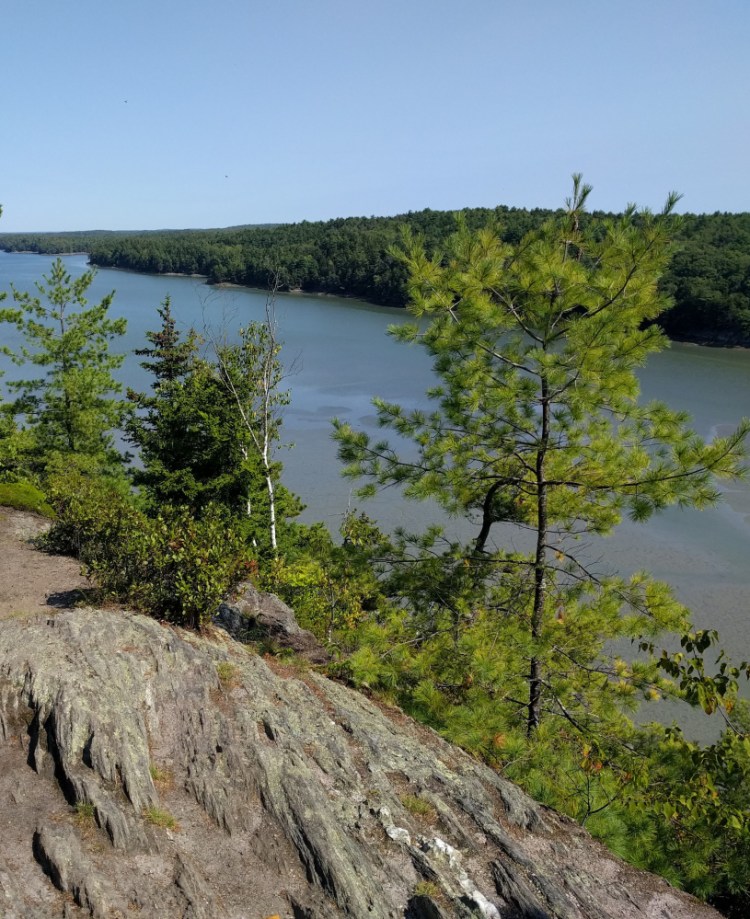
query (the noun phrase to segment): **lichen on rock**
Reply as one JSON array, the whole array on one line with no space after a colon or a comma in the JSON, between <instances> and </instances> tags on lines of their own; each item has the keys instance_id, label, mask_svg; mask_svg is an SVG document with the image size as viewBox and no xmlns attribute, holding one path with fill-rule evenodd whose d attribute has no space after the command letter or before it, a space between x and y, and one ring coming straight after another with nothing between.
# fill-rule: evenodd
<instances>
[{"instance_id":1,"label":"lichen on rock","mask_svg":"<svg viewBox=\"0 0 750 919\"><path fill-rule=\"evenodd\" d=\"M532 801L503 777L442 740L437 734L312 671L292 671L254 654L219 629L203 638L128 612L77 608L38 618L4 621L0 636L0 917L127 916L253 919L277 914L285 919L484 917L488 919L644 919L706 919L719 915L658 879L621 863L575 825ZM427 815L404 806L410 795L428 802ZM220 679L221 665L231 665L232 680Z\"/></svg>"}]
</instances>

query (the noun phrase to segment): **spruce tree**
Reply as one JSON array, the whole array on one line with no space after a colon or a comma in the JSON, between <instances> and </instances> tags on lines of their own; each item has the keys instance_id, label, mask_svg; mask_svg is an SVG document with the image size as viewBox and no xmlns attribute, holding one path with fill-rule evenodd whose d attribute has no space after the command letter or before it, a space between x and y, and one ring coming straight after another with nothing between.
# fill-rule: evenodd
<instances>
[{"instance_id":1,"label":"spruce tree","mask_svg":"<svg viewBox=\"0 0 750 919\"><path fill-rule=\"evenodd\" d=\"M183 506L200 515L209 504L221 505L237 523L244 537L261 550L277 551L278 527L300 512L299 501L280 485L281 464L273 458L273 449L278 440L280 420L277 411L287 397L277 389L281 373L277 341L269 341L263 324L253 324L241 332L240 344L215 346L216 362L200 355L200 337L191 329L183 339L177 329L168 297L158 312L161 319L161 329L147 333L148 347L135 352L146 359L141 364L153 377L151 393L127 392L135 410L127 425L128 440L139 449L140 467L133 472L134 483L141 488L150 511L157 513L162 505Z\"/></svg>"},{"instance_id":2,"label":"spruce tree","mask_svg":"<svg viewBox=\"0 0 750 919\"><path fill-rule=\"evenodd\" d=\"M58 257L43 282L37 285L39 297L13 289L14 307L0 308L0 321L14 325L26 343L11 357L16 363L37 368L39 375L7 383L7 387L14 396L9 410L32 436L32 445L27 452L26 462L33 471L43 471L54 458L78 457L100 469L113 471L122 459L113 444L113 433L123 421L124 405L117 395L122 388L113 375L125 356L110 353L110 345L125 333L126 319L110 319L109 312L114 294L106 295L97 305L89 305L86 296L95 272L89 271L74 279Z\"/></svg>"},{"instance_id":3,"label":"spruce tree","mask_svg":"<svg viewBox=\"0 0 750 919\"><path fill-rule=\"evenodd\" d=\"M184 339L178 331L168 297L157 311L162 323L160 329L145 333L150 346L135 351L137 355L146 358L141 364L153 377L151 394L128 391L128 397L135 409L127 424L127 437L139 450L140 464L133 474L134 483L142 489L148 505L156 513L162 505L186 506L197 512L214 500L229 506L237 503L242 487L235 479L239 453L233 449L224 396L214 369L199 353L199 338L191 328Z\"/></svg>"}]
</instances>

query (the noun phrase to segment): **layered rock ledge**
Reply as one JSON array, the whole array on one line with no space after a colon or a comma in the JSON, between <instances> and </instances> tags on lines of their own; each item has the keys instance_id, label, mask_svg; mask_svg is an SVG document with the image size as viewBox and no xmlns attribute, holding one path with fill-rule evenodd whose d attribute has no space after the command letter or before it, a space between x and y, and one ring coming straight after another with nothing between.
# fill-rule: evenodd
<instances>
[{"instance_id":1,"label":"layered rock ledge","mask_svg":"<svg viewBox=\"0 0 750 919\"><path fill-rule=\"evenodd\" d=\"M78 608L3 623L0 632L0 918L13 919L84 916L207 919L288 919L485 917L489 919L705 919L719 914L656 878L625 865L573 823L535 803L511 783L424 728L313 671L262 659L219 630L206 638L179 631L137 614Z\"/></svg>"}]
</instances>

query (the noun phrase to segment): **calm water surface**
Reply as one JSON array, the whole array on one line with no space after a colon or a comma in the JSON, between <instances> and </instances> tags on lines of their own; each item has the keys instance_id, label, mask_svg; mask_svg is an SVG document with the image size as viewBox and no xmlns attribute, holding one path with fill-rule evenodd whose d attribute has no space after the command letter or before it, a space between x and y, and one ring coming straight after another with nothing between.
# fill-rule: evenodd
<instances>
[{"instance_id":1,"label":"calm water surface","mask_svg":"<svg viewBox=\"0 0 750 919\"><path fill-rule=\"evenodd\" d=\"M284 419L284 439L295 447L282 453L285 483L307 502L306 521L324 520L334 531L351 501L389 528L400 524L417 530L435 517L434 508L402 501L393 490L366 504L351 499L351 484L341 478L329 421L334 415L359 427L375 430L371 396L378 395L410 407L425 405L424 391L433 381L429 359L418 349L394 341L385 333L389 324L408 321L403 311L370 306L356 301L325 297L278 295L276 312L292 400ZM615 535L589 547L600 569L627 572L644 568L672 584L680 600L692 609L696 626L717 628L735 659L750 659L750 565L750 484L727 485L722 505L704 512L669 510L645 525L623 524ZM644 399L658 398L691 414L694 428L705 438L730 431L750 409L750 352L678 344L653 358L640 375ZM230 335L242 322L264 319L265 294L249 290L209 288L198 279L147 276L112 270L99 270L89 293L91 302L116 289L111 315L128 317L129 324L122 351L143 347L145 331L158 327L157 306L169 294L175 316L184 329L192 325ZM50 257L0 252L0 290L7 290L11 282L20 290L30 290L52 263ZM151 382L130 353L119 376L124 384L145 390ZM76 276L86 269L86 256L66 256L66 266ZM5 328L2 344L18 344ZM8 378L19 372L10 367Z\"/></svg>"}]
</instances>

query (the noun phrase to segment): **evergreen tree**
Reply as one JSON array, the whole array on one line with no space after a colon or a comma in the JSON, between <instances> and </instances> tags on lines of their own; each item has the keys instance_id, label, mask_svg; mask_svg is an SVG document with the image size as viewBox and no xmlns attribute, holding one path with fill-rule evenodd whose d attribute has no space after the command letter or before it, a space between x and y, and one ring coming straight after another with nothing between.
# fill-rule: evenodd
<instances>
[{"instance_id":1,"label":"evergreen tree","mask_svg":"<svg viewBox=\"0 0 750 919\"><path fill-rule=\"evenodd\" d=\"M299 513L300 503L279 484L281 466L271 454L278 437L280 420L276 411L286 397L277 390L281 372L278 357L279 343L269 341L262 325L254 324L242 332L240 344L216 346L216 363L199 355L200 340L192 328L184 339L178 332L168 298L159 310L161 329L146 334L150 346L135 353L147 358L141 365L154 376L151 394L127 392L136 410L126 426L130 442L139 448L142 467L133 473L134 483L141 487L151 512L157 513L162 505L184 506L199 514L210 504L221 504L240 525L245 538L262 549L276 550L277 524Z\"/></svg>"},{"instance_id":2,"label":"evergreen tree","mask_svg":"<svg viewBox=\"0 0 750 919\"><path fill-rule=\"evenodd\" d=\"M95 274L89 270L74 280L58 257L42 284L37 285L39 296L13 290L14 307L0 308L0 322L14 324L26 342L12 358L17 363L40 368L38 376L8 383L8 389L16 395L10 410L33 436L33 448L28 451L27 464L36 471L43 470L54 457L78 456L99 467L113 470L122 459L113 446L112 432L123 422L124 405L117 395L121 388L112 375L123 361L123 356L110 353L110 344L125 333L126 319L109 319L109 310L114 294L110 294L91 307L85 297Z\"/></svg>"},{"instance_id":3,"label":"evergreen tree","mask_svg":"<svg viewBox=\"0 0 750 919\"><path fill-rule=\"evenodd\" d=\"M182 339L172 314L169 297L158 310L162 323L160 330L145 333L150 345L135 352L146 359L141 365L153 375L152 394L143 394L128 390L128 396L136 410L127 423L127 435L131 443L139 448L141 467L133 472L134 483L142 488L149 507L156 513L163 504L187 506L197 511L214 501L232 505L237 496L231 493L241 490L236 481L237 452L232 450L231 434L227 429L224 394L212 366L199 355L199 339L192 329Z\"/></svg>"},{"instance_id":4,"label":"evergreen tree","mask_svg":"<svg viewBox=\"0 0 750 919\"><path fill-rule=\"evenodd\" d=\"M713 477L739 474L747 426L707 445L686 426L686 417L661 403L639 404L636 370L667 342L653 322L668 304L656 285L668 259L672 196L658 216L628 208L624 215L594 225L582 219L589 190L576 175L567 210L514 244L505 243L495 227L473 232L461 225L443 253L428 258L420 241L407 237L404 260L410 275L411 310L421 322L394 331L401 339L420 343L432 355L440 383L429 393L436 407L430 414L375 400L380 424L415 442L416 455L403 458L390 445L338 423L336 434L348 474L371 479L364 492L399 483L410 498L430 498L476 521L479 533L470 546L453 545L439 555L435 533L411 542L412 557L399 581L417 616L406 627L405 641L438 640L443 663L454 670L450 680L414 674L424 699L469 693L473 675L457 673L470 659L493 690L485 694L486 704L506 711L505 724L523 723L529 736L537 731L544 716L553 716L583 733L604 733L637 689L652 697L663 689L655 659L626 662L613 658L612 640L653 636L663 629L686 629L687 617L666 588L642 573L629 579L594 574L578 548L583 537L609 534L625 513L639 521L672 504L702 507L718 499ZM511 551L490 538L500 521L529 534L527 551Z\"/></svg>"},{"instance_id":5,"label":"evergreen tree","mask_svg":"<svg viewBox=\"0 0 750 919\"><path fill-rule=\"evenodd\" d=\"M16 432L12 408L1 395L0 398L0 480L5 477L13 466L13 458L14 451L11 445L11 439ZM7 346L1 345L0 353L7 356L11 354ZM0 290L0 303L6 299L7 294ZM0 369L0 381L4 375L4 371ZM0 207L0 217L2 214L2 207Z\"/></svg>"}]
</instances>

